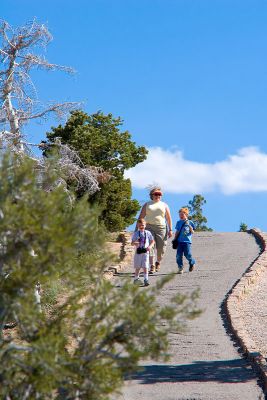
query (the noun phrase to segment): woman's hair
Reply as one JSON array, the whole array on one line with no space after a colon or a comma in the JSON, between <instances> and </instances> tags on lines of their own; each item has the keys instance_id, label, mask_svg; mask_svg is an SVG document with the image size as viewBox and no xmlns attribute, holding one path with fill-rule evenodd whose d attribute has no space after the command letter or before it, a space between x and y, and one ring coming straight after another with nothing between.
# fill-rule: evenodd
<instances>
[{"instance_id":1,"label":"woman's hair","mask_svg":"<svg viewBox=\"0 0 267 400\"><path fill-rule=\"evenodd\" d=\"M186 207L182 207L179 211L179 213L182 212L188 215L189 213L189 209Z\"/></svg>"},{"instance_id":2,"label":"woman's hair","mask_svg":"<svg viewBox=\"0 0 267 400\"><path fill-rule=\"evenodd\" d=\"M149 195L150 199L153 200L153 193L156 192L161 192L162 194L162 191L160 187L154 187L150 190Z\"/></svg>"}]
</instances>

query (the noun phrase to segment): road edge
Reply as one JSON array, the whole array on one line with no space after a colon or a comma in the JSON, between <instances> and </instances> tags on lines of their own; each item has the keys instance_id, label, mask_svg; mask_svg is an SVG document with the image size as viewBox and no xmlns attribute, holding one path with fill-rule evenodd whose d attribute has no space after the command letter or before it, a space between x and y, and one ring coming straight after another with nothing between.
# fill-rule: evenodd
<instances>
[{"instance_id":1,"label":"road edge","mask_svg":"<svg viewBox=\"0 0 267 400\"><path fill-rule=\"evenodd\" d=\"M249 288L257 283L263 273L267 273L267 234L262 232L257 228L253 228L247 231L247 232L255 237L258 243L261 248L261 252L257 258L247 270L241 278L232 289L226 300L226 311L232 332L239 343L242 351L249 360L262 379L264 395L267 396L267 364L266 360L260 352L255 343L246 332L243 320L239 311L239 305L242 301L248 292Z\"/></svg>"},{"instance_id":2,"label":"road edge","mask_svg":"<svg viewBox=\"0 0 267 400\"><path fill-rule=\"evenodd\" d=\"M132 246L131 245L131 241L132 233L127 231L123 231L118 234L118 240L121 244L120 249L120 251L118 255L118 262L107 266L104 272L104 275L105 279L112 279L113 276L123 271L126 267L126 266L131 265L133 258L134 251L134 247Z\"/></svg>"}]
</instances>

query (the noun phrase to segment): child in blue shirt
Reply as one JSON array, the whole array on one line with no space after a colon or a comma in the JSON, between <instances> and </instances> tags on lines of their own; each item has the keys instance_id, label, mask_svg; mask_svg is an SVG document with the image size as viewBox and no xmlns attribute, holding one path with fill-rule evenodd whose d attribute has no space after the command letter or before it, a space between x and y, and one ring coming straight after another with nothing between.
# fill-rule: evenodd
<instances>
[{"instance_id":1,"label":"child in blue shirt","mask_svg":"<svg viewBox=\"0 0 267 400\"><path fill-rule=\"evenodd\" d=\"M176 259L178 266L178 273L183 274L183 254L189 262L189 271L192 272L195 266L195 261L192 255L191 251L192 235L194 232L195 227L193 222L190 220L188 218L189 211L187 207L184 207L179 210L179 215L180 219L177 223L175 228L176 230L174 241L178 240L178 245L177 250Z\"/></svg>"}]
</instances>

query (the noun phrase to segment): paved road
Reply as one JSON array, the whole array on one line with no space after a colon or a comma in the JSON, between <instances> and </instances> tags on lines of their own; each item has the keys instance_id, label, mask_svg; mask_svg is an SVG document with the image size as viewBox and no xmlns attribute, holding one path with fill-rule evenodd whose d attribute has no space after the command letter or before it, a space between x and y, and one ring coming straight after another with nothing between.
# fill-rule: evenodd
<instances>
[{"instance_id":1,"label":"paved road","mask_svg":"<svg viewBox=\"0 0 267 400\"><path fill-rule=\"evenodd\" d=\"M198 264L197 269L190 274L187 267L183 275L178 275L162 290L160 302L167 302L175 291L187 292L199 287L201 291L199 305L204 311L201 317L189 323L189 331L185 334L170 334L171 350L172 357L167 365L153 362L144 363L145 369L130 381L126 381L120 399L127 400L251 400L263 399L262 391L257 382L257 378L250 366L239 354L225 329L220 315L221 305L227 293L249 265L258 256L259 249L253 237L245 233L199 233L194 235L193 252ZM151 277L151 285L157 279L157 275L176 272L175 253L171 248L169 243L164 262L160 273Z\"/></svg>"}]
</instances>

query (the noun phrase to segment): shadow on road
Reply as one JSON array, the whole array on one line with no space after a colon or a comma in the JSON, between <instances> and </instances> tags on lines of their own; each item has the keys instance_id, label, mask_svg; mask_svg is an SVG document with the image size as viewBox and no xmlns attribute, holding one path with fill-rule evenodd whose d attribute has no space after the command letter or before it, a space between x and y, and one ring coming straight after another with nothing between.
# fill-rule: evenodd
<instances>
[{"instance_id":1,"label":"shadow on road","mask_svg":"<svg viewBox=\"0 0 267 400\"><path fill-rule=\"evenodd\" d=\"M134 273L132 272L117 272L117 273L113 275L116 277L125 277L125 278L129 277L133 277L134 275Z\"/></svg>"},{"instance_id":2,"label":"shadow on road","mask_svg":"<svg viewBox=\"0 0 267 400\"><path fill-rule=\"evenodd\" d=\"M246 362L242 359L238 359L234 360L214 361L197 361L191 364L179 365L154 365L144 366L140 372L127 378L131 380L137 380L142 384L149 384L165 382L187 382L194 381L203 382L214 381L222 383L231 383L244 382L255 379L255 376L252 370Z\"/></svg>"},{"instance_id":3,"label":"shadow on road","mask_svg":"<svg viewBox=\"0 0 267 400\"><path fill-rule=\"evenodd\" d=\"M119 272L113 275L116 277L121 277L123 278L134 277L134 272ZM177 275L177 273L156 273L151 275L149 273L149 278L153 278L152 279L160 276L164 276ZM140 274L140 276L143 276L143 271L141 271Z\"/></svg>"}]
</instances>

